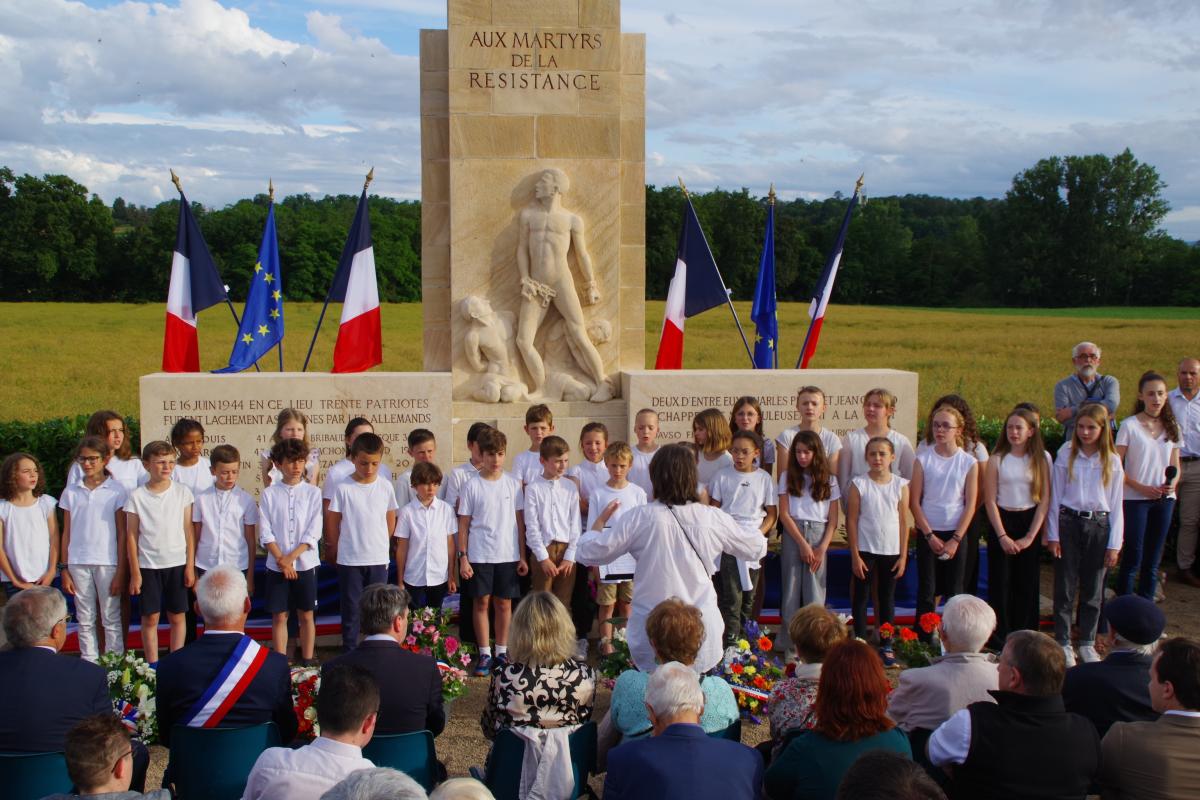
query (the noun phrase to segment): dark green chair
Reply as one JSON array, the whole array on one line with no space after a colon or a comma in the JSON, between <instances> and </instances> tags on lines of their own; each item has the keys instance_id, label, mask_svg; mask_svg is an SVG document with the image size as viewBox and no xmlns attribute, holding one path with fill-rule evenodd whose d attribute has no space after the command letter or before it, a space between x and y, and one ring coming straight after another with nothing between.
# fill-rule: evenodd
<instances>
[{"instance_id":1,"label":"dark green chair","mask_svg":"<svg viewBox=\"0 0 1200 800\"><path fill-rule=\"evenodd\" d=\"M708 733L707 735L712 738L723 739L739 742L741 741L741 720L737 719L732 724L721 730Z\"/></svg>"},{"instance_id":2,"label":"dark green chair","mask_svg":"<svg viewBox=\"0 0 1200 800\"><path fill-rule=\"evenodd\" d=\"M281 744L278 729L272 721L260 725L237 728L198 728L176 725L171 728L171 746L170 769L176 797L185 800L238 800L242 795L248 777L258 757L264 750Z\"/></svg>"},{"instance_id":3,"label":"dark green chair","mask_svg":"<svg viewBox=\"0 0 1200 800\"><path fill-rule=\"evenodd\" d=\"M520 800L519 791L525 741L511 730L505 729L496 734L485 771L475 767L470 768L471 775L485 784L493 794L496 800ZM595 797L588 783L589 778L596 770L597 728L595 723L588 721L569 736L569 743L575 786L569 800L576 800L583 795Z\"/></svg>"},{"instance_id":4,"label":"dark green chair","mask_svg":"<svg viewBox=\"0 0 1200 800\"><path fill-rule=\"evenodd\" d=\"M382 735L376 734L363 749L363 757L371 761L378 767L387 767L403 772L423 786L426 792L432 791L437 781L438 765L433 734L427 730L402 734Z\"/></svg>"},{"instance_id":5,"label":"dark green chair","mask_svg":"<svg viewBox=\"0 0 1200 800\"><path fill-rule=\"evenodd\" d=\"M1 752L0 757L0 793L7 800L34 800L57 793L69 793L74 785L67 772L64 755L60 752L26 753Z\"/></svg>"}]
</instances>

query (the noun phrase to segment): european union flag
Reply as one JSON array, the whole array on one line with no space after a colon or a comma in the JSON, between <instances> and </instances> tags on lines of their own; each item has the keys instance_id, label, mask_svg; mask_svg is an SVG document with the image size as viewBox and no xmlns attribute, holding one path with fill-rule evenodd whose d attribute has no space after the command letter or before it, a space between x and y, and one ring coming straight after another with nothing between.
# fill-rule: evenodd
<instances>
[{"instance_id":1,"label":"european union flag","mask_svg":"<svg viewBox=\"0 0 1200 800\"><path fill-rule=\"evenodd\" d=\"M254 268L237 338L234 343L228 367L213 371L220 373L239 372L252 366L272 348L280 344L284 334L283 302L280 265L273 202L269 208L257 262Z\"/></svg>"},{"instance_id":2,"label":"european union flag","mask_svg":"<svg viewBox=\"0 0 1200 800\"><path fill-rule=\"evenodd\" d=\"M768 210L767 223L762 253L751 313L751 317L756 327L756 333L754 351L754 368L771 369L777 367L778 331L773 233L774 225L774 192L772 188Z\"/></svg>"}]
</instances>

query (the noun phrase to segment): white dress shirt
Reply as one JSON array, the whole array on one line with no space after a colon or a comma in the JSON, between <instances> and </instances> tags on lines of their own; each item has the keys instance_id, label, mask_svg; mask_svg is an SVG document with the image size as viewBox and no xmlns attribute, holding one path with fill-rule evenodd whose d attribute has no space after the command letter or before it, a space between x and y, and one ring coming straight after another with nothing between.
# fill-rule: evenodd
<instances>
[{"instance_id":1,"label":"white dress shirt","mask_svg":"<svg viewBox=\"0 0 1200 800\"><path fill-rule=\"evenodd\" d=\"M526 542L535 559L540 562L548 558L548 545L552 542L560 542L568 544L563 559L574 563L576 556L576 549L581 530L579 493L573 481L563 478L549 480L542 476L538 476L525 487L524 512L526 531Z\"/></svg>"},{"instance_id":2,"label":"white dress shirt","mask_svg":"<svg viewBox=\"0 0 1200 800\"><path fill-rule=\"evenodd\" d=\"M400 509L394 536L408 541L402 580L412 586L437 586L449 580L449 553L447 538L457 532L457 520L452 508L446 502L435 497L429 506L425 506L416 498Z\"/></svg>"},{"instance_id":3,"label":"white dress shirt","mask_svg":"<svg viewBox=\"0 0 1200 800\"><path fill-rule=\"evenodd\" d=\"M1103 486L1102 475L1103 465L1098 451L1089 457L1081 452L1075 458L1072 474L1068 476L1068 467L1072 446L1069 441L1058 451L1053 470L1050 512L1047 516L1047 539L1051 542L1059 542L1059 508L1066 508L1078 511L1108 511L1109 535L1106 550L1120 550L1123 540L1123 497L1124 473L1120 460L1114 452L1109 456L1112 462L1110 478L1107 486Z\"/></svg>"},{"instance_id":4,"label":"white dress shirt","mask_svg":"<svg viewBox=\"0 0 1200 800\"><path fill-rule=\"evenodd\" d=\"M249 776L242 796L243 800L317 800L327 791L353 772L375 766L370 760L363 758L361 748L324 737L319 737L301 748L277 747L268 748L260 754Z\"/></svg>"},{"instance_id":5,"label":"white dress shirt","mask_svg":"<svg viewBox=\"0 0 1200 800\"><path fill-rule=\"evenodd\" d=\"M198 494L193 505L193 521L202 523L201 531L196 543L195 567L207 571L227 564L241 570L253 567L246 537L245 527L256 525L258 516L257 506L248 492L236 486L228 490L220 490L214 486Z\"/></svg>"},{"instance_id":6,"label":"white dress shirt","mask_svg":"<svg viewBox=\"0 0 1200 800\"><path fill-rule=\"evenodd\" d=\"M298 572L314 568L321 562L317 550L322 532L323 512L321 490L303 480L292 487L280 481L272 484L263 490L260 498L258 523L259 543L265 547L274 541L285 556L303 543L308 544L309 549L300 555L293 566ZM268 550L266 567L277 572L281 571L274 557Z\"/></svg>"},{"instance_id":7,"label":"white dress shirt","mask_svg":"<svg viewBox=\"0 0 1200 800\"><path fill-rule=\"evenodd\" d=\"M1178 387L1168 392L1168 399L1177 422L1181 428L1182 450L1181 455L1187 457L1200 457L1200 391L1190 401L1185 397Z\"/></svg>"}]
</instances>

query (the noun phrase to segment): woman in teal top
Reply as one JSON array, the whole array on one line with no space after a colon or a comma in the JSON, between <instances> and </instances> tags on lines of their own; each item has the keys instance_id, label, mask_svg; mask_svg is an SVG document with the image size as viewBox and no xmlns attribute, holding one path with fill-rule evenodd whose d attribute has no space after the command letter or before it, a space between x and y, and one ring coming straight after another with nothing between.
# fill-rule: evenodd
<instances>
[{"instance_id":1,"label":"woman in teal top","mask_svg":"<svg viewBox=\"0 0 1200 800\"><path fill-rule=\"evenodd\" d=\"M658 604L646 618L646 634L659 663L676 661L690 666L694 663L704 635L702 615L698 608L686 604L677 598L670 598ZM603 764L606 751L623 739L640 738L650 734L651 724L643 702L649 674L638 670L627 670L618 677L612 692L609 713L600 724L598 734L599 761ZM706 706L699 722L705 731L711 733L725 729L738 719L739 715L736 699L729 685L720 677L708 676L700 679Z\"/></svg>"},{"instance_id":2,"label":"woman in teal top","mask_svg":"<svg viewBox=\"0 0 1200 800\"><path fill-rule=\"evenodd\" d=\"M860 755L874 750L886 750L911 758L911 750L907 737L886 714L889 685L878 656L867 644L857 640L850 640L834 645L823 662L815 707L816 723L814 728L790 739L764 775L764 791L773 800L834 800L843 775Z\"/></svg>"}]
</instances>

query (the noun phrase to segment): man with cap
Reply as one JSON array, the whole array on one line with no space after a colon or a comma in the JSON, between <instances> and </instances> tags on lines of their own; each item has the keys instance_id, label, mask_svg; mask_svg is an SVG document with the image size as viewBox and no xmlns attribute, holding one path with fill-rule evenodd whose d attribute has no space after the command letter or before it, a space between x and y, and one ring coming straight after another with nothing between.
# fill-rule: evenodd
<instances>
[{"instance_id":1,"label":"man with cap","mask_svg":"<svg viewBox=\"0 0 1200 800\"><path fill-rule=\"evenodd\" d=\"M1159 716L1152 706L1148 685L1151 665L1157 643L1165 628L1165 616L1155 603L1137 595L1125 595L1106 602L1103 612L1109 624L1107 657L1097 662L1079 664L1066 672L1062 694L1066 709L1087 717L1095 726L1100 737L1105 735L1115 721L1153 721Z\"/></svg>"}]
</instances>

